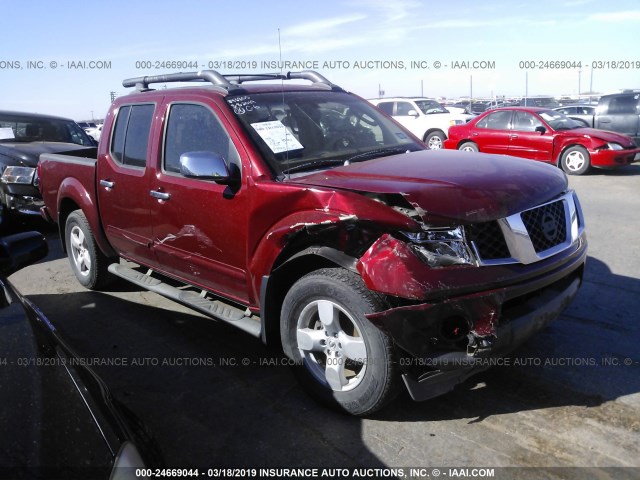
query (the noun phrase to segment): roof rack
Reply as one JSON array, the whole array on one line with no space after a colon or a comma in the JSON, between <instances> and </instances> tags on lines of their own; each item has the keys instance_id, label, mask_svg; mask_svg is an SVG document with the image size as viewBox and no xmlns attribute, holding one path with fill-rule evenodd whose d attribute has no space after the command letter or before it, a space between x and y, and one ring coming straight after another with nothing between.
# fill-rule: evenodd
<instances>
[{"instance_id":1,"label":"roof rack","mask_svg":"<svg viewBox=\"0 0 640 480\"><path fill-rule=\"evenodd\" d=\"M296 72L289 72L285 74L276 73L254 74L230 74L224 75L212 70L202 70L197 72L182 72L159 75L139 77L125 79L122 83L124 87L135 87L140 91L148 91L150 84L160 83L181 82L208 82L226 93L238 92L243 90L240 86L243 82L274 80L292 80L299 79L311 81L314 85L333 90L343 90L331 82L322 75L317 72L311 70L307 70Z\"/></svg>"}]
</instances>

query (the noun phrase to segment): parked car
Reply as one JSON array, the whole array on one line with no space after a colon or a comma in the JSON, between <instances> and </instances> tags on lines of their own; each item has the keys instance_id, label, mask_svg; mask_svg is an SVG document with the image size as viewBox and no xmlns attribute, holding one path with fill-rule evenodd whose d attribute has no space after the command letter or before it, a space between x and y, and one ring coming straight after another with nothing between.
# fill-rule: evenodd
<instances>
[{"instance_id":1,"label":"parked car","mask_svg":"<svg viewBox=\"0 0 640 480\"><path fill-rule=\"evenodd\" d=\"M617 132L629 136L635 140L636 144L640 144L640 90L628 91L602 96L599 101L595 112L594 125L597 128Z\"/></svg>"},{"instance_id":2,"label":"parked car","mask_svg":"<svg viewBox=\"0 0 640 480\"><path fill-rule=\"evenodd\" d=\"M449 126L462 124L469 120L473 115L453 113L434 100L426 98L401 98L384 98L368 100L389 115L419 138L423 140L429 149L434 150L443 148L443 142L447 138Z\"/></svg>"},{"instance_id":3,"label":"parked car","mask_svg":"<svg viewBox=\"0 0 640 480\"><path fill-rule=\"evenodd\" d=\"M46 256L47 246L45 239L37 232L26 232L0 238L0 288L2 292L0 307L0 402L0 428L3 438L0 454L0 470L5 478L123 479L141 478L135 470L147 467L162 467L162 458L148 431L133 414L120 405L112 398L106 385L83 360L75 354L54 326L34 304L19 293L6 276Z\"/></svg>"},{"instance_id":4,"label":"parked car","mask_svg":"<svg viewBox=\"0 0 640 480\"><path fill-rule=\"evenodd\" d=\"M594 127L594 118L596 107L595 105L568 105L552 109L557 111L578 122L586 127Z\"/></svg>"},{"instance_id":5,"label":"parked car","mask_svg":"<svg viewBox=\"0 0 640 480\"><path fill-rule=\"evenodd\" d=\"M81 121L76 123L92 138L97 141L99 141L100 133L98 127L98 125L94 122L85 122Z\"/></svg>"},{"instance_id":6,"label":"parked car","mask_svg":"<svg viewBox=\"0 0 640 480\"><path fill-rule=\"evenodd\" d=\"M481 101L475 101L471 102L467 100L465 101L460 101L452 105L455 107L460 108L464 108L467 114L474 115L479 114L483 112L491 105L487 102Z\"/></svg>"},{"instance_id":7,"label":"parked car","mask_svg":"<svg viewBox=\"0 0 640 480\"><path fill-rule=\"evenodd\" d=\"M519 102L519 106L528 107L539 107L543 108L552 109L559 107L560 103L553 97L539 96L532 97L522 97Z\"/></svg>"},{"instance_id":8,"label":"parked car","mask_svg":"<svg viewBox=\"0 0 640 480\"><path fill-rule=\"evenodd\" d=\"M469 111L468 107L464 106L465 107L461 106L450 105L446 104L448 105L443 105L446 109L448 111L451 113L456 114L461 114L470 115L470 111Z\"/></svg>"},{"instance_id":9,"label":"parked car","mask_svg":"<svg viewBox=\"0 0 640 480\"><path fill-rule=\"evenodd\" d=\"M66 153L72 155L77 149L95 148L96 144L73 120L54 116L20 112L0 111L0 219L7 221L26 216L39 216L39 209L43 205L38 186L36 168L40 153Z\"/></svg>"},{"instance_id":10,"label":"parked car","mask_svg":"<svg viewBox=\"0 0 640 480\"><path fill-rule=\"evenodd\" d=\"M640 159L640 150L630 137L616 133L588 128L557 111L539 108L507 107L486 112L464 125L453 127L449 130L450 138L445 144L445 148L476 152L503 154L536 160L560 166L567 174L579 175L586 173L590 167L609 168L627 165Z\"/></svg>"},{"instance_id":11,"label":"parked car","mask_svg":"<svg viewBox=\"0 0 640 480\"><path fill-rule=\"evenodd\" d=\"M445 393L467 377L488 367L487 358L506 354L554 318L572 301L581 283L587 246L581 210L564 174L556 168L519 159L428 149L419 139L368 102L313 71L226 76L207 70L132 78L122 83L140 91L116 98L107 114L96 160L43 153L39 165L46 217L58 224L72 270L81 284L90 289L103 288L115 275L238 328L284 350L302 384L313 397L355 415L371 414L391 401L403 383L416 401ZM193 81L196 86L152 90L149 84ZM119 263L122 256L137 265ZM288 81L309 80L310 86Z\"/></svg>"}]
</instances>

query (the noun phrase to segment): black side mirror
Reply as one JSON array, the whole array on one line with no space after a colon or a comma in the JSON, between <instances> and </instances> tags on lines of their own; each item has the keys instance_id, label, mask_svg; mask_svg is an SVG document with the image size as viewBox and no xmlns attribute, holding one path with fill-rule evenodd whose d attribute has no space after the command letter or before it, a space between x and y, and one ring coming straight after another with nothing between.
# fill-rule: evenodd
<instances>
[{"instance_id":1,"label":"black side mirror","mask_svg":"<svg viewBox=\"0 0 640 480\"><path fill-rule=\"evenodd\" d=\"M193 152L185 152L180 157L180 173L187 178L196 178L204 180L212 180L217 183L227 185L233 183L237 180L235 176L231 174L229 169L223 157L217 153L208 151L197 151Z\"/></svg>"},{"instance_id":2,"label":"black side mirror","mask_svg":"<svg viewBox=\"0 0 640 480\"><path fill-rule=\"evenodd\" d=\"M44 237L39 232L31 231L11 235L0 238L0 273L7 276L27 266L36 262L45 257L48 253L48 246Z\"/></svg>"},{"instance_id":3,"label":"black side mirror","mask_svg":"<svg viewBox=\"0 0 640 480\"><path fill-rule=\"evenodd\" d=\"M540 133L542 136L545 132L546 134L546 128L544 126L540 125L536 127L535 126L535 131Z\"/></svg>"}]
</instances>

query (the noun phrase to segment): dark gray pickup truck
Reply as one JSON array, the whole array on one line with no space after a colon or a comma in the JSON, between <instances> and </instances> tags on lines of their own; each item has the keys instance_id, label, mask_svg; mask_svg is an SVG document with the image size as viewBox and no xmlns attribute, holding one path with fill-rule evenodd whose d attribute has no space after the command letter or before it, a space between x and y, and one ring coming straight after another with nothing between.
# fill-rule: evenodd
<instances>
[{"instance_id":1,"label":"dark gray pickup truck","mask_svg":"<svg viewBox=\"0 0 640 480\"><path fill-rule=\"evenodd\" d=\"M605 95L600 98L594 117L594 127L599 129L612 131L624 134L632 137L636 144L640 146L640 90L634 90L615 94Z\"/></svg>"},{"instance_id":2,"label":"dark gray pickup truck","mask_svg":"<svg viewBox=\"0 0 640 480\"><path fill-rule=\"evenodd\" d=\"M74 151L96 147L97 143L84 132L73 120L54 116L0 110L0 224L13 217L33 215L40 217L39 209L43 204L38 187L38 180L36 169L41 153L62 153L73 155Z\"/></svg>"}]
</instances>

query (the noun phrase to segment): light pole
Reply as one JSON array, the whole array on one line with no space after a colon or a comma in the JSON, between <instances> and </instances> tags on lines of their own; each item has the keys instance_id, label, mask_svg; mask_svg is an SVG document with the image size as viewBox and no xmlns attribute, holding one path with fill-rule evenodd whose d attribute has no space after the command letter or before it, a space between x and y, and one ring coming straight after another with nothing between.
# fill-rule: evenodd
<instances>
[{"instance_id":1,"label":"light pole","mask_svg":"<svg viewBox=\"0 0 640 480\"><path fill-rule=\"evenodd\" d=\"M580 99L581 89L581 69L579 69L578 72L578 96Z\"/></svg>"}]
</instances>

